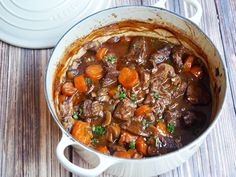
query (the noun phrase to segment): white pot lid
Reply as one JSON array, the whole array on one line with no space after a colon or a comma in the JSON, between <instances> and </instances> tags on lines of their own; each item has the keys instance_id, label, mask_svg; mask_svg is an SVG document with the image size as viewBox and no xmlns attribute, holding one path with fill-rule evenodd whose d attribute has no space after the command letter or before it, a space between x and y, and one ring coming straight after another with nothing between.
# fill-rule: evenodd
<instances>
[{"instance_id":1,"label":"white pot lid","mask_svg":"<svg viewBox=\"0 0 236 177\"><path fill-rule=\"evenodd\" d=\"M64 33L76 23L85 17L91 14L109 7L111 6L111 0L0 0L0 40L1 40L14 45L27 48L47 48L55 46Z\"/></svg>"}]
</instances>

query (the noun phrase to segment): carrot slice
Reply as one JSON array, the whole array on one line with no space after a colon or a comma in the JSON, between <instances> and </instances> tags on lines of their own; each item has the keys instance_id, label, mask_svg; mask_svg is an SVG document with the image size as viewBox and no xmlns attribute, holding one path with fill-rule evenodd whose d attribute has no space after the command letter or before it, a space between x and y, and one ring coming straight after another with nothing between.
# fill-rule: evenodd
<instances>
[{"instance_id":1,"label":"carrot slice","mask_svg":"<svg viewBox=\"0 0 236 177\"><path fill-rule=\"evenodd\" d=\"M75 77L74 80L74 84L76 88L77 88L79 92L83 92L87 91L87 85L85 79L86 78L82 75L79 75Z\"/></svg>"},{"instance_id":2,"label":"carrot slice","mask_svg":"<svg viewBox=\"0 0 236 177\"><path fill-rule=\"evenodd\" d=\"M117 151L112 155L114 156L124 158L131 158L131 154L126 151Z\"/></svg>"},{"instance_id":3,"label":"carrot slice","mask_svg":"<svg viewBox=\"0 0 236 177\"><path fill-rule=\"evenodd\" d=\"M109 152L108 148L106 147L108 146L100 146L96 147L96 150L100 151L101 153L108 154Z\"/></svg>"},{"instance_id":4,"label":"carrot slice","mask_svg":"<svg viewBox=\"0 0 236 177\"><path fill-rule=\"evenodd\" d=\"M86 145L88 145L90 143L92 136L92 134L90 124L82 121L76 121L71 131L71 133L75 139L79 140L82 143Z\"/></svg>"},{"instance_id":5,"label":"carrot slice","mask_svg":"<svg viewBox=\"0 0 236 177\"><path fill-rule=\"evenodd\" d=\"M167 129L166 124L163 122L159 121L156 126L159 133L164 136L168 136L169 134L168 130Z\"/></svg>"},{"instance_id":6,"label":"carrot slice","mask_svg":"<svg viewBox=\"0 0 236 177\"><path fill-rule=\"evenodd\" d=\"M63 94L67 96L71 96L75 93L77 89L75 88L72 82L68 82L64 83L61 90Z\"/></svg>"},{"instance_id":7,"label":"carrot slice","mask_svg":"<svg viewBox=\"0 0 236 177\"><path fill-rule=\"evenodd\" d=\"M145 156L147 153L147 145L142 137L138 137L140 138L137 138L136 143L136 150L140 153L144 154Z\"/></svg>"},{"instance_id":8,"label":"carrot slice","mask_svg":"<svg viewBox=\"0 0 236 177\"><path fill-rule=\"evenodd\" d=\"M116 95L117 87L118 86L113 86L115 87L111 87L108 92L109 96L113 97L114 96Z\"/></svg>"},{"instance_id":9,"label":"carrot slice","mask_svg":"<svg viewBox=\"0 0 236 177\"><path fill-rule=\"evenodd\" d=\"M139 78L138 73L135 69L131 69L127 67L124 67L120 72L118 79L119 81L123 86L124 87L128 89L130 89L134 86L139 82Z\"/></svg>"},{"instance_id":10,"label":"carrot slice","mask_svg":"<svg viewBox=\"0 0 236 177\"><path fill-rule=\"evenodd\" d=\"M197 78L201 79L203 76L203 71L201 67L197 66L193 66L190 70L191 73Z\"/></svg>"},{"instance_id":11,"label":"carrot slice","mask_svg":"<svg viewBox=\"0 0 236 177\"><path fill-rule=\"evenodd\" d=\"M193 62L193 56L188 56L184 64L184 71L189 72L192 66Z\"/></svg>"},{"instance_id":12,"label":"carrot slice","mask_svg":"<svg viewBox=\"0 0 236 177\"><path fill-rule=\"evenodd\" d=\"M138 116L145 115L153 111L152 110L148 105L143 105L138 108L137 109L135 112L135 115Z\"/></svg>"},{"instance_id":13,"label":"carrot slice","mask_svg":"<svg viewBox=\"0 0 236 177\"><path fill-rule=\"evenodd\" d=\"M108 51L108 49L106 48L101 48L97 51L96 55L96 57L98 60L102 60Z\"/></svg>"},{"instance_id":14,"label":"carrot slice","mask_svg":"<svg viewBox=\"0 0 236 177\"><path fill-rule=\"evenodd\" d=\"M98 80L102 78L103 74L103 70L102 66L98 64L93 64L95 65L91 65L87 67L85 71L86 75L92 79L93 80Z\"/></svg>"}]
</instances>

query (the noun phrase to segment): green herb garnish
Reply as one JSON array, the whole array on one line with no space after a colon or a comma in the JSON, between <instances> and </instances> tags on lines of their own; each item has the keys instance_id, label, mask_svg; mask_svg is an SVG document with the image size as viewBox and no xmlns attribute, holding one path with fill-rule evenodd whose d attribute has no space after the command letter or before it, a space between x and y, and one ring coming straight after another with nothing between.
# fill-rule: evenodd
<instances>
[{"instance_id":1,"label":"green herb garnish","mask_svg":"<svg viewBox=\"0 0 236 177\"><path fill-rule=\"evenodd\" d=\"M129 143L129 148L131 149L135 149L135 141L134 140Z\"/></svg>"},{"instance_id":2,"label":"green herb garnish","mask_svg":"<svg viewBox=\"0 0 236 177\"><path fill-rule=\"evenodd\" d=\"M96 134L101 136L105 134L106 130L104 127L100 126L93 126L92 129L92 131Z\"/></svg>"},{"instance_id":3,"label":"green herb garnish","mask_svg":"<svg viewBox=\"0 0 236 177\"><path fill-rule=\"evenodd\" d=\"M117 93L119 94L118 95L121 100L126 98L126 93L122 91Z\"/></svg>"},{"instance_id":4,"label":"green herb garnish","mask_svg":"<svg viewBox=\"0 0 236 177\"><path fill-rule=\"evenodd\" d=\"M169 123L168 122L167 127L168 131L171 133L173 133L175 129L175 126L173 124Z\"/></svg>"},{"instance_id":5,"label":"green herb garnish","mask_svg":"<svg viewBox=\"0 0 236 177\"><path fill-rule=\"evenodd\" d=\"M153 95L153 96L156 100L159 99L159 95L157 91L155 91Z\"/></svg>"},{"instance_id":6,"label":"green herb garnish","mask_svg":"<svg viewBox=\"0 0 236 177\"><path fill-rule=\"evenodd\" d=\"M91 143L96 144L100 143L98 142L100 141L96 138L92 138L91 141Z\"/></svg>"},{"instance_id":7,"label":"green herb garnish","mask_svg":"<svg viewBox=\"0 0 236 177\"><path fill-rule=\"evenodd\" d=\"M159 137L156 137L155 140L155 146L158 147L159 147L160 141Z\"/></svg>"},{"instance_id":8,"label":"green herb garnish","mask_svg":"<svg viewBox=\"0 0 236 177\"><path fill-rule=\"evenodd\" d=\"M183 69L184 67L183 63L182 65L181 63L180 68Z\"/></svg>"},{"instance_id":9,"label":"green herb garnish","mask_svg":"<svg viewBox=\"0 0 236 177\"><path fill-rule=\"evenodd\" d=\"M72 114L72 118L78 120L79 118L79 112L75 112Z\"/></svg>"},{"instance_id":10,"label":"green herb garnish","mask_svg":"<svg viewBox=\"0 0 236 177\"><path fill-rule=\"evenodd\" d=\"M165 120L161 118L157 118L156 121L157 122L163 122Z\"/></svg>"},{"instance_id":11,"label":"green herb garnish","mask_svg":"<svg viewBox=\"0 0 236 177\"><path fill-rule=\"evenodd\" d=\"M134 96L130 96L132 97L130 98L132 103L135 103L137 100L138 99Z\"/></svg>"},{"instance_id":12,"label":"green herb garnish","mask_svg":"<svg viewBox=\"0 0 236 177\"><path fill-rule=\"evenodd\" d=\"M153 125L154 122L144 121L143 124L143 128L144 130L151 125Z\"/></svg>"},{"instance_id":13,"label":"green herb garnish","mask_svg":"<svg viewBox=\"0 0 236 177\"><path fill-rule=\"evenodd\" d=\"M85 81L87 84L91 84L92 82L93 81L89 78L87 77L86 76Z\"/></svg>"},{"instance_id":14,"label":"green herb garnish","mask_svg":"<svg viewBox=\"0 0 236 177\"><path fill-rule=\"evenodd\" d=\"M114 63L116 61L116 57L113 55L107 55L105 58L106 60L112 63Z\"/></svg>"}]
</instances>

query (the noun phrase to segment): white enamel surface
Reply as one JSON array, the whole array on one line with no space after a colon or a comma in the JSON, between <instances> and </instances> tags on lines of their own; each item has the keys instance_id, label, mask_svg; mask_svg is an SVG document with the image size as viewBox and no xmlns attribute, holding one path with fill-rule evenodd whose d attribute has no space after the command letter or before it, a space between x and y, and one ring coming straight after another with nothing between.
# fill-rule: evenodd
<instances>
[{"instance_id":1,"label":"white enamel surface","mask_svg":"<svg viewBox=\"0 0 236 177\"><path fill-rule=\"evenodd\" d=\"M98 165L94 163L94 158L99 158L100 160L105 157L110 160L109 161L110 168L108 168L107 173L113 174L119 176L133 177L154 176L168 171L178 166L189 158L195 152L214 126L219 116L220 111L224 101L226 86L226 78L223 64L218 52L206 36L192 23L165 10L149 7L141 7L134 6L130 7L125 7L110 9L89 17L78 24L73 28L64 36L55 49L52 55L48 66L48 70L46 76L46 86L45 88L47 100L52 114L63 132L67 136L64 136L58 146L59 150L57 154L63 166L74 173L80 175L86 176L90 175L89 170L81 170L65 161L65 159L60 157L63 156L62 150L69 145L67 139L73 139L62 127L56 117L52 96L52 83L56 66L59 62L64 50L73 42L80 37L88 34L93 30L99 27L127 19L133 19L145 21L149 18L155 19L158 22L167 22L175 26L175 28L185 31L186 35L196 42L197 45L201 47L203 51L207 54L209 65L209 72L214 74L216 68L219 68L220 76L215 78L215 82L210 84L221 87L221 91L219 95L219 103L217 107L215 105L215 112L213 116L216 120L211 125L202 135L193 142L177 151L164 155L158 157L136 160L122 159L110 156L106 156L96 152L84 146L77 142L73 142L73 146L78 149L78 153L90 164L95 167ZM102 171L93 171L93 174L97 173L97 175ZM104 162L104 167L108 167L106 162Z\"/></svg>"},{"instance_id":2,"label":"white enamel surface","mask_svg":"<svg viewBox=\"0 0 236 177\"><path fill-rule=\"evenodd\" d=\"M195 14L191 17L189 17L189 21L190 20L198 25L199 25L202 15L202 8L200 3L196 0L183 0L187 3L193 6L196 10ZM159 0L158 2L153 5L153 6L158 7L165 8L166 0Z\"/></svg>"},{"instance_id":3,"label":"white enamel surface","mask_svg":"<svg viewBox=\"0 0 236 177\"><path fill-rule=\"evenodd\" d=\"M51 47L55 46L58 41L67 30L71 28L74 24L82 19L87 16L98 11L108 8L111 4L111 0L99 0L99 4L96 0L32 0L0 0L0 39L11 44L22 47L31 48L44 48Z\"/></svg>"}]
</instances>

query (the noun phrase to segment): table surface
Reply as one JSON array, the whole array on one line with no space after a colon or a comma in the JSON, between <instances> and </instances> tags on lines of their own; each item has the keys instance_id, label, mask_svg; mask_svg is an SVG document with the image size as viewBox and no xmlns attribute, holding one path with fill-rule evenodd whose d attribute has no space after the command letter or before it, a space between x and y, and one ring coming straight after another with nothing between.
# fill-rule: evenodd
<instances>
[{"instance_id":1,"label":"table surface","mask_svg":"<svg viewBox=\"0 0 236 177\"><path fill-rule=\"evenodd\" d=\"M53 49L36 50L32 50L15 47L0 41L0 140L0 177L70 177L74 176L62 167L59 163L54 152L61 137L61 133L57 125L51 117L44 98L43 85L45 69L48 60ZM236 115L236 29L236 0L199 0L203 8L203 17L199 26L212 40L218 49L223 58L228 70L229 85L225 104L219 121L216 126L195 154L185 163L179 167L161 176L186 176L190 177L203 176L215 176L219 177L230 176L236 176ZM191 14L191 9L185 12L182 0L169 0L167 4L168 9L184 16L190 12ZM151 5L155 3L155 0L113 0L113 6L126 5ZM78 157L72 148L67 148L66 153L70 160L84 167L89 165ZM106 177L111 176L103 173L101 176Z\"/></svg>"}]
</instances>

